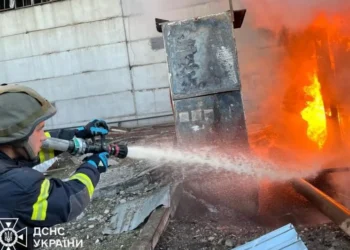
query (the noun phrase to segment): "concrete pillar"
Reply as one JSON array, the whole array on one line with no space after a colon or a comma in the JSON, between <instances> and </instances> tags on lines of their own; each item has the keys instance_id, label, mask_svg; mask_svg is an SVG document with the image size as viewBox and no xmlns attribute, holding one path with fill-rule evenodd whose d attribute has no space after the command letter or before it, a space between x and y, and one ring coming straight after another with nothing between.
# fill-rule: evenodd
<instances>
[{"instance_id":1,"label":"concrete pillar","mask_svg":"<svg viewBox=\"0 0 350 250\"><path fill-rule=\"evenodd\" d=\"M244 111L241 93L241 85L233 26L229 11L217 14L185 20L165 23L163 27L163 34L168 66L171 96L173 103L176 129L177 143L184 145L201 145L205 144L226 145L233 147L247 147L248 143Z\"/></svg>"},{"instance_id":2,"label":"concrete pillar","mask_svg":"<svg viewBox=\"0 0 350 250\"><path fill-rule=\"evenodd\" d=\"M189 149L210 146L214 146L221 153L233 155L240 151L249 151L248 137L246 127L244 110L241 93L241 86L233 24L231 20L230 11L181 21L169 22L163 24L162 30L167 59L171 95L175 120L177 144L184 150L188 147ZM189 191L194 196L214 205L225 206L235 210L239 210L251 216L257 214L258 204L258 187L253 178L246 176L241 176L231 171L214 171L209 170L185 176L184 189Z\"/></svg>"}]
</instances>

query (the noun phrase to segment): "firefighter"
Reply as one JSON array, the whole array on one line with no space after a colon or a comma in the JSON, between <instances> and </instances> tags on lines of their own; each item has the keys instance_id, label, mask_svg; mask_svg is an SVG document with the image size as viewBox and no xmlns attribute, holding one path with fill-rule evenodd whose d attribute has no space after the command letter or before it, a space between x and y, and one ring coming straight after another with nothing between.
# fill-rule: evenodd
<instances>
[{"instance_id":1,"label":"firefighter","mask_svg":"<svg viewBox=\"0 0 350 250\"><path fill-rule=\"evenodd\" d=\"M28 233L28 249L33 249L33 237L37 228L49 227L74 220L86 207L90 201L100 177L98 165L108 169L108 153L94 154L85 158L83 162L69 179L64 181L60 179L53 178L49 179L31 167L50 158L57 156L57 152L45 152L41 150L42 142L49 136L65 139L70 139L74 136L85 139L94 136L108 133L108 125L102 120L95 120L89 123L84 127L74 130L62 130L50 135L44 131L45 121L55 115L57 109L34 90L24 86L13 84L2 84L0 88L0 218L8 218L19 219L13 230L17 231L27 227ZM16 249L20 249L17 243Z\"/></svg>"}]
</instances>

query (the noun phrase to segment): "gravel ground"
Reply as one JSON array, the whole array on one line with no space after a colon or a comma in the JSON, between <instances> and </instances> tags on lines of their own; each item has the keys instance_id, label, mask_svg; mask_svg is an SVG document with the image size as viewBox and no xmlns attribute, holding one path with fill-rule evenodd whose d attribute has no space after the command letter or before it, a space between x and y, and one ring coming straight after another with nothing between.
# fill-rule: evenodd
<instances>
[{"instance_id":1,"label":"gravel ground","mask_svg":"<svg viewBox=\"0 0 350 250\"><path fill-rule=\"evenodd\" d=\"M118 235L104 235L102 232L112 216L112 212L115 206L121 200L120 199L113 198L95 199L81 215L75 220L69 223L58 225L57 228L64 227L65 236L52 236L49 238L61 241L65 239L72 241L75 237L78 241L83 240L83 249L99 250L116 249L129 249L133 242L137 237L140 230L136 230ZM74 248L49 247L44 249L51 249L55 250L62 249L76 249Z\"/></svg>"}]
</instances>

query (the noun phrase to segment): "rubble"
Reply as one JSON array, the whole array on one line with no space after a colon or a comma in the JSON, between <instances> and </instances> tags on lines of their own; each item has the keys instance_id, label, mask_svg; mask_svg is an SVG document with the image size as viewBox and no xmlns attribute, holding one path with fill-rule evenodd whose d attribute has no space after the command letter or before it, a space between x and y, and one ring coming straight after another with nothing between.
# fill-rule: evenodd
<instances>
[{"instance_id":1,"label":"rubble","mask_svg":"<svg viewBox=\"0 0 350 250\"><path fill-rule=\"evenodd\" d=\"M200 215L196 213L192 215L178 215L177 218L171 221L167 229L162 236L155 250L173 250L178 249L185 250L197 249L214 250L228 250L246 243L259 237L283 225L272 227L264 227L246 218L236 219L232 219L229 214L223 213L213 213L207 212ZM297 226L296 229L305 245L311 250L331 250L332 248L338 250L345 250L350 249L350 237L347 237L337 226L332 223L327 223L322 225L310 226ZM214 241L204 241L201 239L208 239L216 234Z\"/></svg>"},{"instance_id":2,"label":"rubble","mask_svg":"<svg viewBox=\"0 0 350 250\"><path fill-rule=\"evenodd\" d=\"M248 218L233 210L209 204L193 196L189 193L184 192L176 212L157 209L145 222L134 230L121 233L108 235L103 233L106 227L110 223L113 216L113 212L118 204L125 204L147 194L151 194L178 178L173 171L169 171L172 167L154 168L149 162L138 160L126 159L115 161L115 165L110 168L108 174L101 175L101 181L96 189L96 193L91 203L82 214L72 222L56 226L64 228L65 237L69 239L75 238L83 240L84 249L100 250L113 249L130 249L147 237L154 237L157 245L153 247L158 250L164 249L231 249L261 236L282 225L265 226L253 218ZM316 225L308 225L296 223L299 225L294 225L309 249L324 250L337 249L341 250L350 249L350 239L335 224L327 223ZM153 145L160 146L166 144L173 143L175 131L173 126L160 126L127 131L126 133L110 134L109 141L128 141L129 145L136 143L140 145L148 145L151 137ZM62 170L53 172L48 176L53 177L66 178L73 172L77 165L78 160L64 154L56 164ZM157 229L157 225L147 225L151 217L159 226L164 219L171 219L159 229L159 236L147 234L147 226ZM58 235L51 238L63 239ZM63 249L51 247L46 249ZM314 214L320 213L315 209ZM127 140L130 135L131 141Z\"/></svg>"},{"instance_id":3,"label":"rubble","mask_svg":"<svg viewBox=\"0 0 350 250\"><path fill-rule=\"evenodd\" d=\"M234 243L231 239L227 239L225 242L225 246L230 247L234 247Z\"/></svg>"}]
</instances>

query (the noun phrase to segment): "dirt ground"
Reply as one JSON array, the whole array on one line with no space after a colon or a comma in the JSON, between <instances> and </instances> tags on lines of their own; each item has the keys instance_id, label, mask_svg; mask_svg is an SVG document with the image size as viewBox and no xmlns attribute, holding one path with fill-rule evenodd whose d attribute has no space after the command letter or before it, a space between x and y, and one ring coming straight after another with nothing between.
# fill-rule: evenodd
<instances>
[{"instance_id":1,"label":"dirt ground","mask_svg":"<svg viewBox=\"0 0 350 250\"><path fill-rule=\"evenodd\" d=\"M198 210L198 203L196 206L196 212L192 213L183 206L195 202L186 196L175 217L170 222L165 232L162 236L155 250L173 250L177 249L186 250L198 249L213 250L228 250L255 239L278 228L287 223L280 223L280 225L268 226L245 217L241 215L236 215L229 210L225 209L221 210L217 213L213 213L205 210L204 208ZM329 222L312 226L294 225L302 240L309 250L346 250L350 249L350 238L337 226Z\"/></svg>"},{"instance_id":2,"label":"dirt ground","mask_svg":"<svg viewBox=\"0 0 350 250\"><path fill-rule=\"evenodd\" d=\"M116 205L136 198L157 188L163 182L168 182L167 176L162 175L166 168L154 170L150 164L145 161L128 159L124 160L115 159L109 173L102 179L99 185L101 189L97 191L98 195L87 208L76 220L57 227L64 227L67 239L75 238L83 241L84 249L98 250L115 249L130 249L131 245L137 240L142 229L142 225L135 230L117 235L107 235L102 232L110 221ZM175 215L170 221L167 228L161 237L156 247L157 250L166 249L230 249L252 240L279 227L275 226L267 226L245 216L231 209L224 207L218 207L212 210L185 191ZM294 224L303 241L310 250L341 250L350 249L350 238L335 225L329 222L312 226L298 225ZM125 131L116 130L108 137L109 141L128 141L129 145L146 145L151 141L153 146L160 146L164 143L170 144L174 139L175 132L173 126L160 126ZM52 177L65 178L76 169L77 160L68 157L60 160L55 168L66 168L61 171L53 172ZM51 238L60 239L65 239L58 236ZM49 249L63 249L61 248L45 248ZM319 213L316 209L313 213Z\"/></svg>"},{"instance_id":3,"label":"dirt ground","mask_svg":"<svg viewBox=\"0 0 350 250\"><path fill-rule=\"evenodd\" d=\"M204 249L231 249L244 243L255 239L267 233L271 230L255 225L251 225L247 223L244 227L232 225L223 225L223 223L218 221L217 217L208 215L201 218L187 218L172 220L168 228L162 237L156 249ZM345 235L338 227L331 223L312 227L299 227L297 228L301 238L309 250L346 250L350 249L350 238Z\"/></svg>"}]
</instances>

